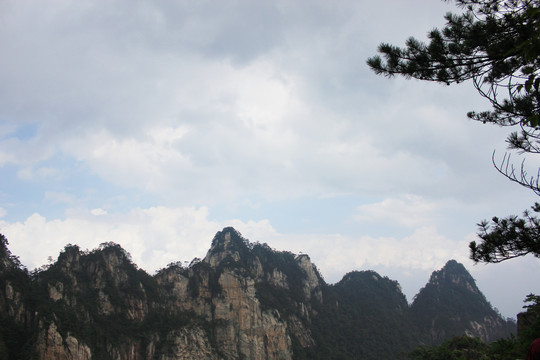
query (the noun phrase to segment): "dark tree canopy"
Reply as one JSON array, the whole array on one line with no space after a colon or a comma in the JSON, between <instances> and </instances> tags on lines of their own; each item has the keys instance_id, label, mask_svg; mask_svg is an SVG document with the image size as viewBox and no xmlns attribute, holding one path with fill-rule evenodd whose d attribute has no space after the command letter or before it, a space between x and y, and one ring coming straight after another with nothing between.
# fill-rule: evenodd
<instances>
[{"instance_id":1,"label":"dark tree canopy","mask_svg":"<svg viewBox=\"0 0 540 360\"><path fill-rule=\"evenodd\" d=\"M529 211L525 211L522 218L515 216L511 216L504 219L493 218L491 222L485 221L479 224L480 230L479 236L483 241L479 244L473 241L469 245L471 252L471 258L477 262L498 263L505 260L530 254L540 258L540 220ZM536 203L532 208L534 213L540 213L540 204Z\"/></svg>"},{"instance_id":2,"label":"dark tree canopy","mask_svg":"<svg viewBox=\"0 0 540 360\"><path fill-rule=\"evenodd\" d=\"M434 29L428 33L428 44L410 37L403 48L384 43L379 46L380 55L369 58L367 62L375 73L391 77L396 75L447 84L471 81L480 95L491 102L493 109L485 111L472 111L467 114L470 119L502 126L511 126L519 128L510 133L507 139L509 149L519 153L540 154L540 0L455 0L456 4L464 11L460 14L449 13L445 16L446 25L442 30ZM513 216L500 220L494 217L492 222L481 222L479 235L482 240L482 244L470 243L471 256L475 261L496 262L530 253L538 255L539 220L527 211L523 219ZM517 168L510 160L510 155L506 154L500 162L493 160L496 169L509 179L540 195L540 170L533 176L528 175L523 162ZM535 205L532 210L537 214L539 206Z\"/></svg>"},{"instance_id":3,"label":"dark tree canopy","mask_svg":"<svg viewBox=\"0 0 540 360\"><path fill-rule=\"evenodd\" d=\"M493 106L493 111L470 112L469 116L473 119L502 125L519 125L536 128L540 122L539 70L540 66L540 0L456 0L456 4L466 9L463 14L457 15L450 13L445 16L447 24L443 30L435 29L428 33L429 43L425 44L414 38L408 38L405 49L384 43L379 46L379 52L383 55L368 59L368 64L376 73L391 76L398 74L406 77L451 84L471 80L480 94L490 100Z\"/></svg>"}]
</instances>

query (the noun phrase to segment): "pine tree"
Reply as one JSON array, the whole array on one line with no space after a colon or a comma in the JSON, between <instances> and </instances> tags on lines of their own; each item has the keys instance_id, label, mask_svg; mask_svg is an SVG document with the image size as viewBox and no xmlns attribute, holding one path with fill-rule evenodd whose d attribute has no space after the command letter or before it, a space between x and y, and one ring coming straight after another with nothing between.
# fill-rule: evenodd
<instances>
[{"instance_id":1,"label":"pine tree","mask_svg":"<svg viewBox=\"0 0 540 360\"><path fill-rule=\"evenodd\" d=\"M540 0L455 0L456 4L464 10L462 14L446 14L446 25L442 30L434 29L428 33L429 44L410 37L403 48L384 43L379 46L380 55L369 58L367 62L375 73L391 77L395 75L448 84L471 81L479 95L491 101L492 109L487 111L472 111L467 114L469 118L486 123L517 128L509 134L507 141L509 148L519 153L540 154ZM534 204L533 213L526 211L523 217L510 216L501 220L495 216L490 222L484 221L479 224L480 245L473 241L470 245L471 257L475 262L498 262L530 253L540 258L540 220L534 215L540 211L540 204ZM506 154L500 162L493 161L498 171L509 179L531 190L540 197L540 168L535 176L528 175L523 162L517 167L510 161L510 155Z\"/></svg>"}]
</instances>

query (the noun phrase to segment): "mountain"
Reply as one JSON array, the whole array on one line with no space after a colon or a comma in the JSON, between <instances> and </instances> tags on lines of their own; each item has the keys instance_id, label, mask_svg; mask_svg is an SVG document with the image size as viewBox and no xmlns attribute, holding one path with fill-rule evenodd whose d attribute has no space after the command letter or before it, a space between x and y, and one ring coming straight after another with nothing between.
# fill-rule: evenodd
<instances>
[{"instance_id":1,"label":"mountain","mask_svg":"<svg viewBox=\"0 0 540 360\"><path fill-rule=\"evenodd\" d=\"M426 342L430 344L438 344L450 337L464 334L479 338L485 342L489 342L506 336L515 330L515 324L505 321L494 309L477 287L475 281L462 264L450 259L441 270L433 272L428 283L415 297L410 309L415 322L421 333L427 336Z\"/></svg>"},{"instance_id":2,"label":"mountain","mask_svg":"<svg viewBox=\"0 0 540 360\"><path fill-rule=\"evenodd\" d=\"M468 334L489 340L512 333L513 329L492 309L462 265L451 260L442 270L433 273L429 282L409 306L397 282L370 271L350 272L337 284L327 284L308 256L273 250L267 244L251 243L232 228L226 228L216 234L204 259L194 259L188 267L174 262L151 276L134 264L128 253L117 244L107 243L92 251L82 251L77 245L67 245L53 264L29 274L9 251L7 239L0 236L0 358L5 359L96 359L350 359L398 359L421 343L435 343L452 334Z\"/></svg>"},{"instance_id":3,"label":"mountain","mask_svg":"<svg viewBox=\"0 0 540 360\"><path fill-rule=\"evenodd\" d=\"M355 272L345 274L341 281L334 285L325 285L323 292L323 302L317 305L318 315L314 318L312 326L317 344L313 352L306 358L313 359L396 359L415 347L419 344L419 335L410 316L409 307L398 283L380 275L373 271Z\"/></svg>"}]
</instances>

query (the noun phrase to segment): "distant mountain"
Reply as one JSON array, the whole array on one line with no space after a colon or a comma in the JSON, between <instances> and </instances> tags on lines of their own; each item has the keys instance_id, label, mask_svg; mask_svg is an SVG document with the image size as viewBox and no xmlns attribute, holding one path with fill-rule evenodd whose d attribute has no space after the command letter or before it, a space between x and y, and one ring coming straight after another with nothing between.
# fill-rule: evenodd
<instances>
[{"instance_id":1,"label":"distant mountain","mask_svg":"<svg viewBox=\"0 0 540 360\"><path fill-rule=\"evenodd\" d=\"M402 358L403 354L415 347L419 344L419 335L410 316L409 307L398 283L380 275L373 271L349 272L341 281L334 285L324 285L323 290L323 302L315 305L318 314L314 318L312 326L317 345L312 353L306 358L313 359L395 359Z\"/></svg>"},{"instance_id":2,"label":"distant mountain","mask_svg":"<svg viewBox=\"0 0 540 360\"><path fill-rule=\"evenodd\" d=\"M429 344L438 344L451 336L465 334L479 338L486 342L490 342L515 332L515 323L506 321L496 312L477 287L474 279L463 265L451 259L441 270L433 272L428 283L415 297L410 309L413 318L421 334L428 337L424 339Z\"/></svg>"},{"instance_id":3,"label":"distant mountain","mask_svg":"<svg viewBox=\"0 0 540 360\"><path fill-rule=\"evenodd\" d=\"M285 251L275 251L265 244L250 243L232 228L226 228L216 234L204 259L196 259L187 267L175 262L151 276L136 266L126 251L116 244L107 243L92 251L82 251L75 245L67 245L55 263L29 274L7 248L7 239L0 236L0 359L29 359L35 355L41 359L275 359L399 359L420 343L436 343L453 334L467 334L489 340L510 334L516 324L508 324L493 310L462 265L452 260L441 271L435 272L410 307L397 282L370 271L350 272L337 284L327 284L307 255L298 255Z\"/></svg>"}]
</instances>

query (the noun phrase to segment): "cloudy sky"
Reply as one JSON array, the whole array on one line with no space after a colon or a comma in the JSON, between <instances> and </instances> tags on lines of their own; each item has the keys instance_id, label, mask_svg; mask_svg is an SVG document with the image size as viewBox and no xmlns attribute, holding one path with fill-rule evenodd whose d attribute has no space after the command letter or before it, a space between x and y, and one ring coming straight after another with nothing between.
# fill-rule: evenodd
<instances>
[{"instance_id":1,"label":"cloudy sky","mask_svg":"<svg viewBox=\"0 0 540 360\"><path fill-rule=\"evenodd\" d=\"M540 261L529 256L496 265L473 265L468 258L468 243L475 238L476 224L485 218L521 213L536 200L533 194L498 175L491 163L491 154L504 155L507 130L467 121L466 111L490 109L468 84L450 87L399 78L388 79L374 75L364 63L382 41L400 45L411 35L423 39L427 31L444 24L443 13L459 10L451 3L433 0L327 1L317 0L231 1L53 0L0 0L0 231L9 239L11 251L30 269L46 264L69 242L91 250L107 240L120 243L149 274L173 261L185 261L204 256L216 231L232 225L251 241L266 242L275 249L309 254L328 282L337 282L347 271L372 269L400 282L409 301L428 280L431 273L453 258L467 266L487 298L505 316L514 317L528 292L540 293Z\"/></svg>"}]
</instances>

